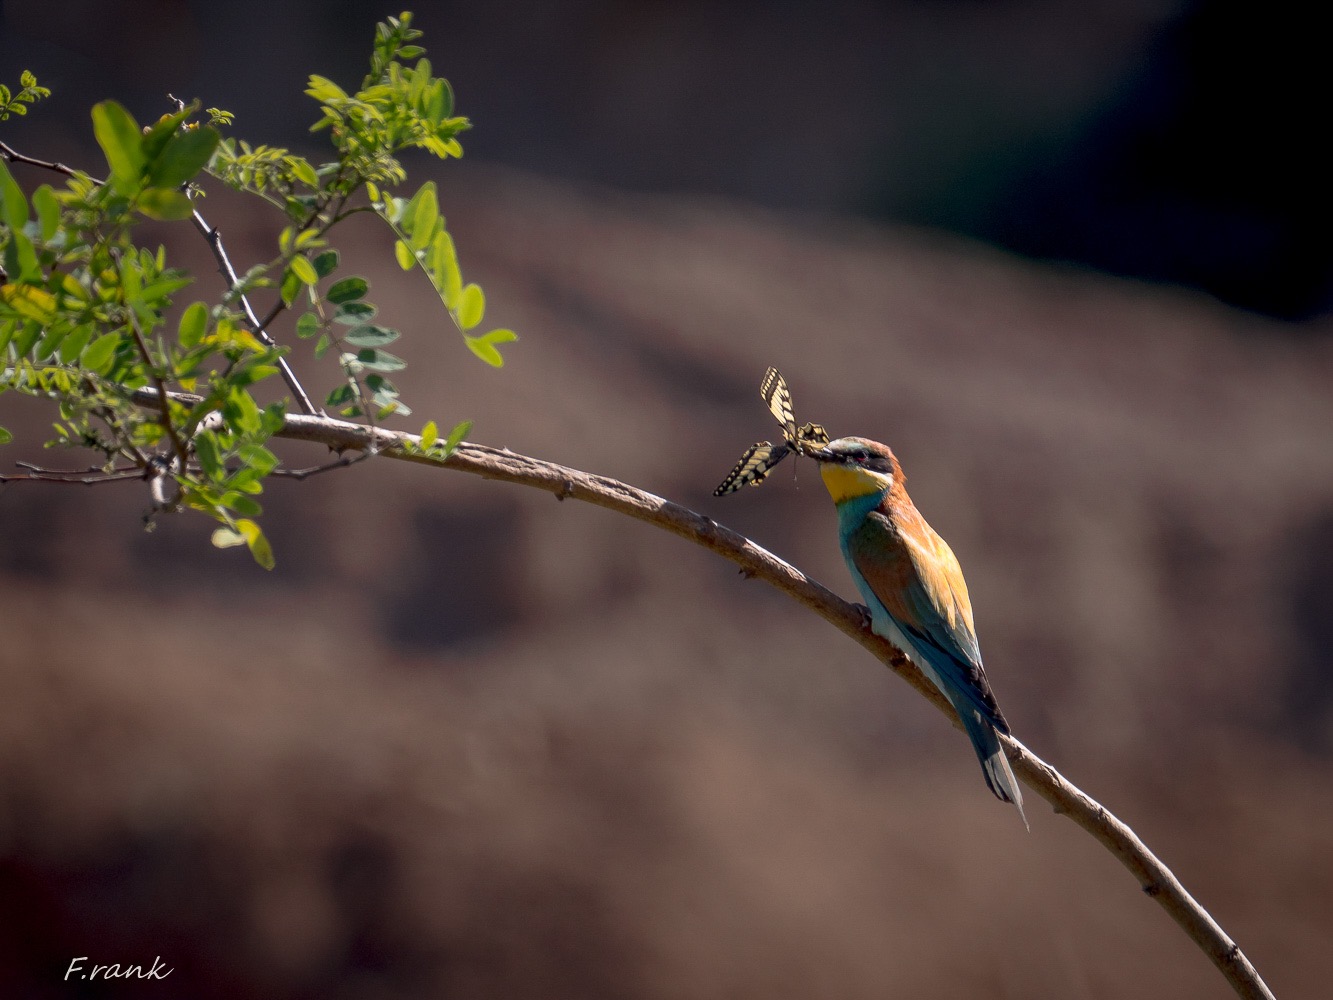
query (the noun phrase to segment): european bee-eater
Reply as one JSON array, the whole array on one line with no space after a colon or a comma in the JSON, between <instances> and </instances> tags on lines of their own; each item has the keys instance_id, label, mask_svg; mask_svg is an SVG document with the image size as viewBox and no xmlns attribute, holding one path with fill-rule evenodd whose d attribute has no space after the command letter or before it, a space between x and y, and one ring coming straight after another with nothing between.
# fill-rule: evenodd
<instances>
[{"instance_id":1,"label":"european bee-eater","mask_svg":"<svg viewBox=\"0 0 1333 1000\"><path fill-rule=\"evenodd\" d=\"M984 674L968 592L958 561L946 543L921 516L905 490L903 473L892 451L883 444L859 437L844 437L808 454L820 463L821 474L838 510L841 549L858 590L870 609L872 630L902 650L947 698L956 711L980 761L988 788L1001 800L1014 803L1026 827L1021 792L996 734L1010 732Z\"/></svg>"}]
</instances>

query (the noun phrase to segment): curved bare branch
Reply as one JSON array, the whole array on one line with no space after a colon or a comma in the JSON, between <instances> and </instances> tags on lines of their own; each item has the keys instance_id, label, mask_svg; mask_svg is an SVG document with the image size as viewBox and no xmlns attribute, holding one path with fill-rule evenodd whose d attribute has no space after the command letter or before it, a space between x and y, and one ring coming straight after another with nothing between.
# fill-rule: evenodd
<instances>
[{"instance_id":1,"label":"curved bare branch","mask_svg":"<svg viewBox=\"0 0 1333 1000\"><path fill-rule=\"evenodd\" d=\"M847 602L778 557L708 517L624 483L500 449L465 442L444 461L422 452L419 437L325 417L290 415L276 437L323 444L337 451L372 451L389 458L434 465L548 491L560 500L571 498L600 506L654 525L711 550L739 565L747 575L759 578L798 601L864 647L958 725L957 716L942 695L899 650L867 628L861 607ZM1002 735L1007 754L1017 775L1060 814L1066 815L1114 855L1220 970L1238 996L1251 1000L1274 1000L1273 995L1244 953L1131 828L1016 739ZM135 401L148 406L159 405L157 394L150 388L135 392ZM174 393L182 402L192 406L198 397Z\"/></svg>"}]
</instances>

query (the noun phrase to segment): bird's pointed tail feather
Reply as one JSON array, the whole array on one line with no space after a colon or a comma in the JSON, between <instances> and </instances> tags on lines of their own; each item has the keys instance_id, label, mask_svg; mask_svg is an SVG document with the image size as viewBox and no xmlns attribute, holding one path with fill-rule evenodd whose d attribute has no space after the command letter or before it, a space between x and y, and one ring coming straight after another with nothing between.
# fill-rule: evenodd
<instances>
[{"instance_id":1,"label":"bird's pointed tail feather","mask_svg":"<svg viewBox=\"0 0 1333 1000\"><path fill-rule=\"evenodd\" d=\"M972 707L964 707L959 714L979 759L987 785L996 797L1015 806L1026 828L1030 830L1023 806L1019 784L1006 757L994 725Z\"/></svg>"}]
</instances>

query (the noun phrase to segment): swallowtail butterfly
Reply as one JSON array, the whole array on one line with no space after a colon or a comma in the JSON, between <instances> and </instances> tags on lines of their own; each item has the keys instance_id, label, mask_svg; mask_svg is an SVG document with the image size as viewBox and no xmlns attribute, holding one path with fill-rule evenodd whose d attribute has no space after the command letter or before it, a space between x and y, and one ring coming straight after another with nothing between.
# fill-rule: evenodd
<instances>
[{"instance_id":1,"label":"swallowtail butterfly","mask_svg":"<svg viewBox=\"0 0 1333 1000\"><path fill-rule=\"evenodd\" d=\"M722 496L735 491L746 485L759 485L777 464L793 451L800 454L823 447L831 441L822 425L807 422L798 427L795 422L790 391L782 375L776 368L769 367L760 385L760 395L782 428L784 441L776 445L766 441L753 444L714 492L714 496Z\"/></svg>"}]
</instances>

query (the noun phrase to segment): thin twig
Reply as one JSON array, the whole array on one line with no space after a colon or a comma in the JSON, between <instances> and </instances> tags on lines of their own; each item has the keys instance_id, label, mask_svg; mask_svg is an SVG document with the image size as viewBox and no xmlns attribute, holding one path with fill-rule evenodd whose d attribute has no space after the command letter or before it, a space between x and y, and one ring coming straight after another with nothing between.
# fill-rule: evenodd
<instances>
[{"instance_id":1,"label":"thin twig","mask_svg":"<svg viewBox=\"0 0 1333 1000\"><path fill-rule=\"evenodd\" d=\"M65 470L55 469L39 466L34 463L20 460L13 463L20 468L41 475L77 476L82 475L104 475L125 473L143 475L143 467L133 466L113 467L109 469L102 466L92 466L83 470Z\"/></svg>"},{"instance_id":2,"label":"thin twig","mask_svg":"<svg viewBox=\"0 0 1333 1000\"><path fill-rule=\"evenodd\" d=\"M25 463L19 462L15 464L29 470L24 475L10 475L0 474L0 484L31 482L42 482L86 485L144 479L144 472L138 469L105 474L93 474L85 472L76 472L64 473L48 470L39 470Z\"/></svg>"},{"instance_id":3,"label":"thin twig","mask_svg":"<svg viewBox=\"0 0 1333 1000\"><path fill-rule=\"evenodd\" d=\"M846 602L786 562L710 518L622 482L486 446L464 443L444 461L425 452L417 435L372 428L334 418L289 414L275 437L319 443L335 450L374 450L386 457L438 466L544 490L561 499L571 497L644 521L694 542L738 564L749 575L760 578L819 615L867 649L958 725L957 716L937 689L890 643L867 629L863 607ZM1238 996L1250 1000L1274 1000L1271 992L1243 952L1171 872L1123 822L1018 741L1002 735L1006 751L1018 776L1059 813L1069 817L1115 856L1221 971ZM154 391L146 388L134 391L132 398L143 406L159 405ZM178 401L192 406L199 397L178 393Z\"/></svg>"},{"instance_id":4,"label":"thin twig","mask_svg":"<svg viewBox=\"0 0 1333 1000\"><path fill-rule=\"evenodd\" d=\"M208 223L196 208L192 214L192 219L197 230L202 234L213 253L221 274L229 291L233 291L240 285L240 280L222 243L220 231ZM272 347L278 346L266 327L281 313L283 306L280 298L266 318L260 320L247 296L243 293L238 296L243 310L256 336L266 345ZM276 364L283 379L304 413L313 415L318 412L285 357L277 357Z\"/></svg>"},{"instance_id":5,"label":"thin twig","mask_svg":"<svg viewBox=\"0 0 1333 1000\"><path fill-rule=\"evenodd\" d=\"M175 426L170 413L171 402L164 383L150 353L136 314L132 306L127 305L126 308L133 337L142 360L159 394L158 406L164 427L177 461L177 468L183 473L188 463L188 451Z\"/></svg>"},{"instance_id":6,"label":"thin twig","mask_svg":"<svg viewBox=\"0 0 1333 1000\"><path fill-rule=\"evenodd\" d=\"M278 468L271 471L270 476L285 478L302 481L315 475L352 466L370 458L374 452L368 450L360 452L353 456L343 456L338 459L325 464L301 469L286 469Z\"/></svg>"},{"instance_id":7,"label":"thin twig","mask_svg":"<svg viewBox=\"0 0 1333 1000\"><path fill-rule=\"evenodd\" d=\"M62 163L51 161L45 161L33 158L17 152L4 142L0 142L0 156L9 162L21 163L57 172L74 179L89 176ZM88 178L100 186L101 182L95 178Z\"/></svg>"}]
</instances>

